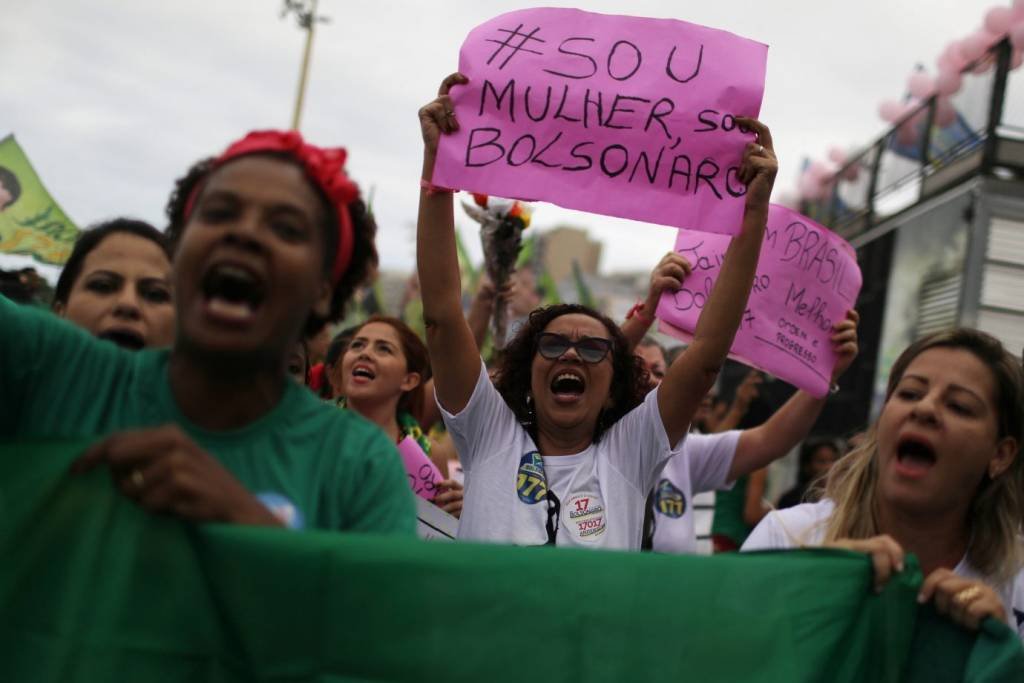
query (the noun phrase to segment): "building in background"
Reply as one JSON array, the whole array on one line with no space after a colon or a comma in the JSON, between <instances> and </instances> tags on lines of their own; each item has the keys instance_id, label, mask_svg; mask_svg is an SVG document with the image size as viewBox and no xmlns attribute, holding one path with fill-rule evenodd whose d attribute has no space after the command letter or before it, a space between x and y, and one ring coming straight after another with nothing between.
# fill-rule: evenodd
<instances>
[{"instance_id":1,"label":"building in background","mask_svg":"<svg viewBox=\"0 0 1024 683\"><path fill-rule=\"evenodd\" d=\"M928 99L837 172L828 197L802 207L804 212L834 229L856 247L865 282L858 305L861 313L861 353L844 386L821 420L839 432L865 422L881 408L888 371L904 347L925 334L954 325L975 327L994 335L1018 355L1024 347L1024 73L1011 69L1011 44L1004 39L962 73L963 85L947 102L954 108L954 117L942 112L942 97Z\"/></svg>"}]
</instances>

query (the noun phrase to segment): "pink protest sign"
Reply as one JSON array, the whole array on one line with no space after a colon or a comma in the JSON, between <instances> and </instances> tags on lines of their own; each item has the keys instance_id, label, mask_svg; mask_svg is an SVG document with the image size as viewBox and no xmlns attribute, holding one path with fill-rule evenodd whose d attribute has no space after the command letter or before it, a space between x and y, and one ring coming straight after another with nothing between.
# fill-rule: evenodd
<instances>
[{"instance_id":1,"label":"pink protest sign","mask_svg":"<svg viewBox=\"0 0 1024 683\"><path fill-rule=\"evenodd\" d=\"M757 117L763 93L767 46L726 32L676 20L603 15L571 9L547 8L508 12L472 30L461 48L459 66L471 83L451 90L460 130L442 137L432 181L437 184L493 195L550 201L565 207L679 227L734 234L741 224L745 187L736 177L745 144L753 138L736 127L735 115Z\"/></svg>"},{"instance_id":2,"label":"pink protest sign","mask_svg":"<svg viewBox=\"0 0 1024 683\"><path fill-rule=\"evenodd\" d=\"M411 487L415 494L427 500L433 500L437 492L437 484L442 481L443 477L438 469L424 452L416 440L411 437L406 437L397 446L410 482Z\"/></svg>"},{"instance_id":3,"label":"pink protest sign","mask_svg":"<svg viewBox=\"0 0 1024 683\"><path fill-rule=\"evenodd\" d=\"M771 205L756 275L748 306L731 349L731 357L775 375L818 397L828 392L836 359L830 340L832 325L841 320L854 305L862 284L862 278L853 248L838 236L811 220L785 207ZM657 310L661 331L689 341L719 272L731 237L680 229L675 250L690 261L693 271L678 292L663 294Z\"/></svg>"}]
</instances>

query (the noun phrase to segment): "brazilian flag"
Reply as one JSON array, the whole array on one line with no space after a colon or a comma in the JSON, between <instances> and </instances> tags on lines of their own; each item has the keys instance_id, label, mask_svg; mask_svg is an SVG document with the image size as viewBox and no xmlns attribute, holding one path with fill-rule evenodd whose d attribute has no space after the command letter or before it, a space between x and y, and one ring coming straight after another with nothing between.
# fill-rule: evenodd
<instances>
[{"instance_id":1,"label":"brazilian flag","mask_svg":"<svg viewBox=\"0 0 1024 683\"><path fill-rule=\"evenodd\" d=\"M28 159L13 136L9 135L0 141L0 252L29 255L42 263L54 265L63 265L71 252L79 231L46 190Z\"/></svg>"},{"instance_id":2,"label":"brazilian flag","mask_svg":"<svg viewBox=\"0 0 1024 683\"><path fill-rule=\"evenodd\" d=\"M282 682L393 681L596 683L619 681L918 683L1024 681L1024 650L1016 633L990 618L979 633L968 632L915 601L922 577L913 557L879 595L871 590L872 570L867 556L839 550L806 550L695 557L543 547L531 548L209 524L195 525L143 512L115 490L106 471L72 477L67 467L87 442L48 442L0 444L0 680L23 682L278 681Z\"/></svg>"}]
</instances>

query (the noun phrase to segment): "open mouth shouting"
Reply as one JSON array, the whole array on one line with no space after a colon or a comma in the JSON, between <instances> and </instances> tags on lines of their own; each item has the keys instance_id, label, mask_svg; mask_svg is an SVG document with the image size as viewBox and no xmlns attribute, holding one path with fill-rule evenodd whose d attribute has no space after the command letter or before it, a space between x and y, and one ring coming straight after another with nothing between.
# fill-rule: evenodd
<instances>
[{"instance_id":1,"label":"open mouth shouting","mask_svg":"<svg viewBox=\"0 0 1024 683\"><path fill-rule=\"evenodd\" d=\"M896 469L900 475L910 478L922 478L935 466L937 459L935 449L931 443L923 437L912 435L905 435L897 442L896 459Z\"/></svg>"},{"instance_id":2,"label":"open mouth shouting","mask_svg":"<svg viewBox=\"0 0 1024 683\"><path fill-rule=\"evenodd\" d=\"M550 387L551 391L556 402L560 404L573 404L581 399L586 389L586 381L582 374L577 371L570 369L566 369L558 372L551 382Z\"/></svg>"},{"instance_id":3,"label":"open mouth shouting","mask_svg":"<svg viewBox=\"0 0 1024 683\"><path fill-rule=\"evenodd\" d=\"M352 383L358 386L366 385L373 381L376 377L376 374L371 366L365 363L357 363L353 368L351 372L351 379Z\"/></svg>"},{"instance_id":4,"label":"open mouth shouting","mask_svg":"<svg viewBox=\"0 0 1024 683\"><path fill-rule=\"evenodd\" d=\"M201 288L207 313L216 320L231 325L245 325L252 320L263 302L266 289L260 276L247 267L234 263L223 262L212 265L206 272L201 281Z\"/></svg>"}]
</instances>

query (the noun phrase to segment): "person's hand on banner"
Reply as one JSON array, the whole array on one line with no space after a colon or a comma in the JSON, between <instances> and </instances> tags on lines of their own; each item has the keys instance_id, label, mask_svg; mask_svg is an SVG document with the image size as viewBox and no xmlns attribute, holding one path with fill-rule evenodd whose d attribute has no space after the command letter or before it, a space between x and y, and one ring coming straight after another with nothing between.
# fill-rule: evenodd
<instances>
[{"instance_id":1,"label":"person's hand on banner","mask_svg":"<svg viewBox=\"0 0 1024 683\"><path fill-rule=\"evenodd\" d=\"M255 525L282 526L282 522L213 457L202 449L175 424L155 428L118 432L96 443L72 464L72 474L83 474L102 464L108 465L115 485L125 495L150 512L174 514L187 520L205 522L224 522Z\"/></svg>"},{"instance_id":2,"label":"person's hand on banner","mask_svg":"<svg viewBox=\"0 0 1024 683\"><path fill-rule=\"evenodd\" d=\"M831 379L834 387L837 381L850 366L859 352L858 338L859 314L856 310L852 309L847 312L846 317L833 325L833 334L831 338L836 356L836 360Z\"/></svg>"},{"instance_id":3,"label":"person's hand on banner","mask_svg":"<svg viewBox=\"0 0 1024 683\"><path fill-rule=\"evenodd\" d=\"M462 483L452 479L446 479L437 484L437 494L432 501L443 510L457 518L461 516L463 506L464 488Z\"/></svg>"},{"instance_id":4,"label":"person's hand on banner","mask_svg":"<svg viewBox=\"0 0 1024 683\"><path fill-rule=\"evenodd\" d=\"M971 630L977 630L984 619L990 616L1007 623L1007 616L1002 601L993 589L983 582L959 576L948 569L941 568L932 572L925 580L918 597L918 602L924 604L933 599L936 610L941 614L947 615L955 622Z\"/></svg>"},{"instance_id":5,"label":"person's hand on banner","mask_svg":"<svg viewBox=\"0 0 1024 683\"><path fill-rule=\"evenodd\" d=\"M865 539L839 539L829 543L825 543L823 547L843 549L867 554L871 557L874 575L874 591L880 593L894 573L904 571L904 550L890 535L885 534Z\"/></svg>"},{"instance_id":6,"label":"person's hand on banner","mask_svg":"<svg viewBox=\"0 0 1024 683\"><path fill-rule=\"evenodd\" d=\"M741 165L737 175L738 179L747 186L746 199L746 210L756 208L767 212L771 194L778 168L778 161L774 151L772 138L769 128L759 121L748 117L738 116L734 118L742 131L755 133L756 140L747 144Z\"/></svg>"}]
</instances>

